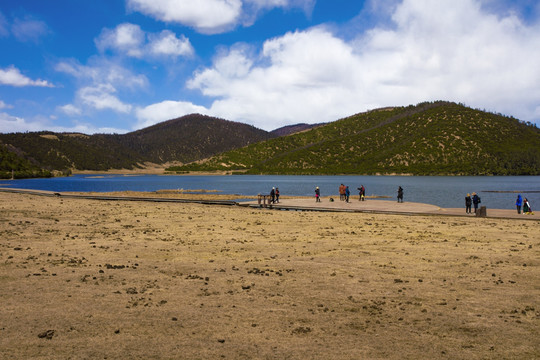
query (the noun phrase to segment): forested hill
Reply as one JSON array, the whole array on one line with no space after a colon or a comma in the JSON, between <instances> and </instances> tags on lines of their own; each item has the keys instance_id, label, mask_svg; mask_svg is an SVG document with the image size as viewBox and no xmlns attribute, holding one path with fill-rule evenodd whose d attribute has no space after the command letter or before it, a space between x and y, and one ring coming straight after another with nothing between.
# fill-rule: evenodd
<instances>
[{"instance_id":1,"label":"forested hill","mask_svg":"<svg viewBox=\"0 0 540 360\"><path fill-rule=\"evenodd\" d=\"M63 170L72 169L102 171L112 169L131 169L147 162L162 164L172 161L187 162L209 157L219 153L271 138L272 134L249 125L201 115L193 114L165 122L137 131L122 135L114 134L103 134L87 135L75 133L40 132L0 134L0 143L2 150L0 154L0 177L11 177L13 172L18 177L44 176L42 171Z\"/></svg>"},{"instance_id":2,"label":"forested hill","mask_svg":"<svg viewBox=\"0 0 540 360\"><path fill-rule=\"evenodd\" d=\"M532 124L523 123L513 118L469 108L462 105L448 102L434 102L405 107L385 108L355 115L307 131L254 144L218 155L203 161L169 169L185 171L207 170L236 170L254 174L404 174L429 175L540 175L540 130Z\"/></svg>"}]
</instances>

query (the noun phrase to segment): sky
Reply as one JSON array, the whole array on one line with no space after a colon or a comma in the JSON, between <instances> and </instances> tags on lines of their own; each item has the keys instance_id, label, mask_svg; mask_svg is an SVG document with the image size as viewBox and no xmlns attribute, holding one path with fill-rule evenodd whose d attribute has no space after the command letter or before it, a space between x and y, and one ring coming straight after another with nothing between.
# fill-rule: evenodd
<instances>
[{"instance_id":1,"label":"sky","mask_svg":"<svg viewBox=\"0 0 540 360\"><path fill-rule=\"evenodd\" d=\"M474 108L510 116L540 125L540 0L103 0L0 0L0 133L42 131L94 133L126 133L189 114L198 113L249 124L268 131L291 124L328 122L369 110L390 106L405 106L426 101L444 100L458 102Z\"/></svg>"}]
</instances>

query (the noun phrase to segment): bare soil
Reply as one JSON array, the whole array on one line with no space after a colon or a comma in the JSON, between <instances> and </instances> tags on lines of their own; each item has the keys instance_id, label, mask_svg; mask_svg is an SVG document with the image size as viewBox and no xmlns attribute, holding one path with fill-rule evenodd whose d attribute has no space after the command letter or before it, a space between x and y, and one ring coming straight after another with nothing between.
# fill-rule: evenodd
<instances>
[{"instance_id":1,"label":"bare soil","mask_svg":"<svg viewBox=\"0 0 540 360\"><path fill-rule=\"evenodd\" d=\"M105 201L0 193L0 359L122 359L129 358L154 359L529 359L540 358L540 222L531 220L335 213L283 211L193 204Z\"/></svg>"}]
</instances>

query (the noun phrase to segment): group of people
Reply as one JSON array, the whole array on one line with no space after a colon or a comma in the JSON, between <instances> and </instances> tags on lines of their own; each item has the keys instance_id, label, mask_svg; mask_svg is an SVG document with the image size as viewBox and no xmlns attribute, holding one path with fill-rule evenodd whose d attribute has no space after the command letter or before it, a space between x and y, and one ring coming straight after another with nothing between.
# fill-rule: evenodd
<instances>
[{"instance_id":1,"label":"group of people","mask_svg":"<svg viewBox=\"0 0 540 360\"><path fill-rule=\"evenodd\" d=\"M516 201L516 205L517 211L518 214L522 214L521 213L522 206L523 208L523 212L524 216L526 214L532 215L533 214L532 209L529 202L527 198L522 199L521 194L518 194Z\"/></svg>"},{"instance_id":2,"label":"group of people","mask_svg":"<svg viewBox=\"0 0 540 360\"><path fill-rule=\"evenodd\" d=\"M481 202L481 198L476 194L478 193L472 192L472 198L470 193L469 192L465 198L465 202L466 212L468 214L472 213L472 205L474 205L474 213L477 213L478 206Z\"/></svg>"},{"instance_id":3,"label":"group of people","mask_svg":"<svg viewBox=\"0 0 540 360\"><path fill-rule=\"evenodd\" d=\"M349 186L347 186L343 184L342 183L339 187L340 200L343 201L349 202L350 194Z\"/></svg>"},{"instance_id":4,"label":"group of people","mask_svg":"<svg viewBox=\"0 0 540 360\"><path fill-rule=\"evenodd\" d=\"M517 213L522 214L520 213L532 215L533 214L532 209L529 202L527 198L522 198L521 194L518 194L516 201L516 205ZM480 198L474 191L471 198L471 194L466 194L465 201L466 213L471 213L472 206L474 206L474 213L477 213L478 206L481 202ZM523 212L521 211L523 207Z\"/></svg>"},{"instance_id":5,"label":"group of people","mask_svg":"<svg viewBox=\"0 0 540 360\"><path fill-rule=\"evenodd\" d=\"M270 192L270 203L279 203L279 197L280 195L279 188L275 187L274 186Z\"/></svg>"},{"instance_id":6,"label":"group of people","mask_svg":"<svg viewBox=\"0 0 540 360\"><path fill-rule=\"evenodd\" d=\"M348 203L350 198L350 191L349 186L343 185L345 184L340 184L339 188L340 200ZM359 191L359 201L365 201L366 190L363 184L362 186L356 189ZM397 201L403 203L403 188L399 185L397 192ZM316 202L321 202L320 188L316 186L315 193ZM330 200L333 201L333 199Z\"/></svg>"}]
</instances>

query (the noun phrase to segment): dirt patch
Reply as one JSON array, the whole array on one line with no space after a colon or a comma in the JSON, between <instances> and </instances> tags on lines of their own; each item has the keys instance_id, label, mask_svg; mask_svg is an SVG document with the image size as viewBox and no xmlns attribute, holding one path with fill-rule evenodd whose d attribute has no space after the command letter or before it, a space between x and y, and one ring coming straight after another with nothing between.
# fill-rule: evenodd
<instances>
[{"instance_id":1,"label":"dirt patch","mask_svg":"<svg viewBox=\"0 0 540 360\"><path fill-rule=\"evenodd\" d=\"M540 319L539 222L516 220L283 211L189 204L103 201L0 193L0 358L203 358L254 359L464 358L471 359L500 358L532 359L540 357L539 337Z\"/></svg>"}]
</instances>

